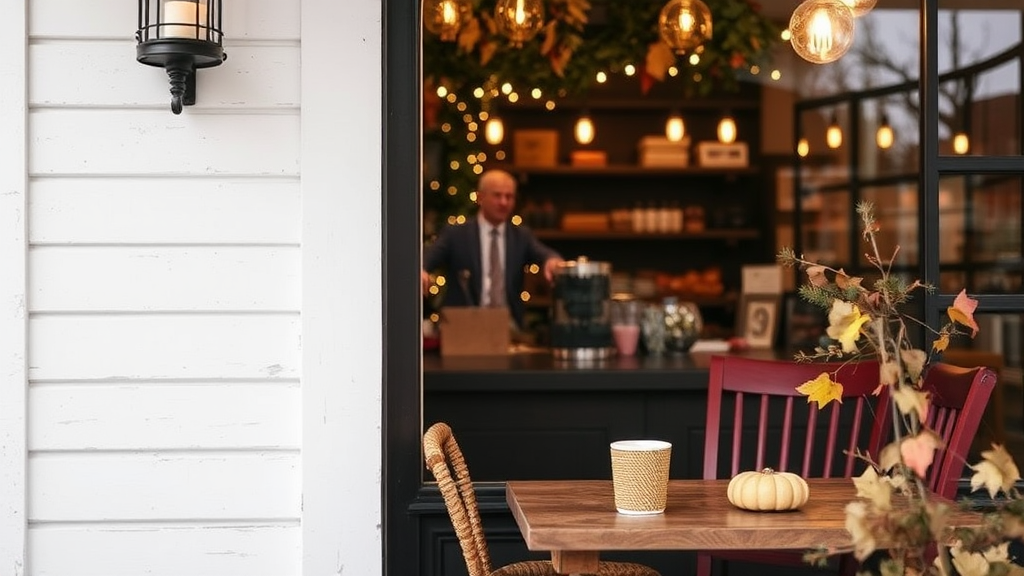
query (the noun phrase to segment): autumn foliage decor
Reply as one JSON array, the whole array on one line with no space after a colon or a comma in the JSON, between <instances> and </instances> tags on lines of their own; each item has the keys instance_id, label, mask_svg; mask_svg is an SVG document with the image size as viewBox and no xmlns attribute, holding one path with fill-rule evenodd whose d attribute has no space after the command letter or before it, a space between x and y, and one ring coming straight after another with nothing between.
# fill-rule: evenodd
<instances>
[{"instance_id":1,"label":"autumn foliage decor","mask_svg":"<svg viewBox=\"0 0 1024 576\"><path fill-rule=\"evenodd\" d=\"M875 238L880 229L871 203L858 204L868 260L878 274L872 284L838 269L804 259L789 249L781 250L777 259L783 265L801 267L808 281L799 289L801 297L828 310L828 341L810 353L798 352L795 361L877 358L880 365L880 385L893 397L895 438L876 455L858 454L868 464L863 474L854 479L859 498L846 506L846 525L851 534L850 549L813 552L806 557L813 563L823 562L830 553L852 552L858 560L882 556L874 569L884 576L914 574L977 576L1024 574L1024 569L1010 557L1009 543L1024 536L1024 498L1014 487L1020 476L1016 465L1003 446L993 445L972 468L971 490L985 489L998 506L987 514L981 527L955 529L951 547L944 534L952 508L933 499L924 480L942 439L925 425L930 396L921 387L929 363L945 350L955 336L975 337L979 328L973 316L978 303L962 290L947 311L948 321L938 329L928 326L903 311L916 291L933 289L920 281L908 282L892 271L898 245L891 256L883 258ZM825 372L817 378L796 388L820 407L841 399L842 384ZM911 326L922 328L932 335L928 352L915 346L908 331ZM906 506L893 507L895 499L906 499ZM881 541L889 543L885 552L876 550Z\"/></svg>"}]
</instances>

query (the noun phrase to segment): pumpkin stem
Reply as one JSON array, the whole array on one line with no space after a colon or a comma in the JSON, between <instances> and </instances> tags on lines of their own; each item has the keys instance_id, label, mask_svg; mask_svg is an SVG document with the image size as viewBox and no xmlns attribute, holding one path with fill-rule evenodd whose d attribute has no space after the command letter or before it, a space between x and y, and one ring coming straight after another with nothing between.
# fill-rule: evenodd
<instances>
[{"instance_id":1,"label":"pumpkin stem","mask_svg":"<svg viewBox=\"0 0 1024 576\"><path fill-rule=\"evenodd\" d=\"M774 470L770 467L766 467L761 470L761 473L767 475L774 474Z\"/></svg>"}]
</instances>

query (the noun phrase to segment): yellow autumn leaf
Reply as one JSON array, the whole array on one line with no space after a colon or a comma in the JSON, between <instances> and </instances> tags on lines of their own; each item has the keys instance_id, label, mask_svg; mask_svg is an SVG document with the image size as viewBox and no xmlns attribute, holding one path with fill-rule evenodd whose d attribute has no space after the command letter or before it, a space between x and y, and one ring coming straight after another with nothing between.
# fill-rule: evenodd
<instances>
[{"instance_id":1,"label":"yellow autumn leaf","mask_svg":"<svg viewBox=\"0 0 1024 576\"><path fill-rule=\"evenodd\" d=\"M900 370L899 366L895 361L889 360L880 367L880 379L881 383L888 386L895 386L899 380L900 374Z\"/></svg>"},{"instance_id":2,"label":"yellow autumn leaf","mask_svg":"<svg viewBox=\"0 0 1024 576\"><path fill-rule=\"evenodd\" d=\"M929 467L933 462L936 449L942 445L942 440L932 431L926 429L920 431L916 436L906 437L900 442L900 454L905 465L915 472L918 477L925 478Z\"/></svg>"},{"instance_id":3,"label":"yellow autumn leaf","mask_svg":"<svg viewBox=\"0 0 1024 576\"><path fill-rule=\"evenodd\" d=\"M462 53L471 53L481 38L480 21L474 16L461 28L457 36L457 41L458 51Z\"/></svg>"},{"instance_id":4,"label":"yellow autumn leaf","mask_svg":"<svg viewBox=\"0 0 1024 576\"><path fill-rule=\"evenodd\" d=\"M978 305L978 301L967 296L965 288L956 297L952 306L947 309L947 313L951 320L957 323L972 328L971 338L975 337L979 329L974 317L974 313Z\"/></svg>"},{"instance_id":5,"label":"yellow autumn leaf","mask_svg":"<svg viewBox=\"0 0 1024 576\"><path fill-rule=\"evenodd\" d=\"M660 81L664 81L669 68L675 63L675 54L669 45L663 41L660 40L650 44L648 50L645 61L645 71L653 77Z\"/></svg>"},{"instance_id":6,"label":"yellow autumn leaf","mask_svg":"<svg viewBox=\"0 0 1024 576\"><path fill-rule=\"evenodd\" d=\"M932 347L935 352L941 352L945 351L948 347L950 343L951 339L949 332L945 330L942 330L939 335L937 339L933 341Z\"/></svg>"},{"instance_id":7,"label":"yellow autumn leaf","mask_svg":"<svg viewBox=\"0 0 1024 576\"><path fill-rule=\"evenodd\" d=\"M860 476L853 478L854 485L857 489L857 496L870 500L876 509L881 510L887 510L891 509L891 498L892 490L889 484L885 482L877 473L874 468L869 466Z\"/></svg>"},{"instance_id":8,"label":"yellow autumn leaf","mask_svg":"<svg viewBox=\"0 0 1024 576\"><path fill-rule=\"evenodd\" d=\"M912 382L916 383L920 378L928 358L927 354L923 351L919 349L905 349L900 352L903 362Z\"/></svg>"},{"instance_id":9,"label":"yellow autumn leaf","mask_svg":"<svg viewBox=\"0 0 1024 576\"><path fill-rule=\"evenodd\" d=\"M860 333L862 326L871 320L869 315L861 314L860 309L854 304L837 299L833 301L832 307L829 313L829 325L826 331L829 337L840 342L844 352L849 353L857 351L856 341L860 338Z\"/></svg>"},{"instance_id":10,"label":"yellow autumn leaf","mask_svg":"<svg viewBox=\"0 0 1024 576\"><path fill-rule=\"evenodd\" d=\"M861 501L848 502L845 508L845 527L850 534L854 547L854 555L859 560L863 560L872 554L877 549L877 543L867 516L867 505Z\"/></svg>"},{"instance_id":11,"label":"yellow autumn leaf","mask_svg":"<svg viewBox=\"0 0 1024 576\"><path fill-rule=\"evenodd\" d=\"M887 471L892 469L898 465L901 461L901 458L898 444L894 442L886 445L880 451L878 462L879 467L883 470Z\"/></svg>"},{"instance_id":12,"label":"yellow autumn leaf","mask_svg":"<svg viewBox=\"0 0 1024 576\"><path fill-rule=\"evenodd\" d=\"M833 400L842 403L842 397L843 387L840 383L833 381L828 372L823 372L818 377L813 380L808 381L796 388L797 392L808 397L808 403L817 402L819 410L824 408L827 404Z\"/></svg>"},{"instance_id":13,"label":"yellow autumn leaf","mask_svg":"<svg viewBox=\"0 0 1024 576\"><path fill-rule=\"evenodd\" d=\"M543 33L544 37L540 49L540 53L545 56L549 54L555 46L558 37L556 31L557 20L553 20L544 26Z\"/></svg>"},{"instance_id":14,"label":"yellow autumn leaf","mask_svg":"<svg viewBox=\"0 0 1024 576\"><path fill-rule=\"evenodd\" d=\"M927 415L929 407L929 397L927 393L912 387L904 385L891 390L893 398L897 407L902 414L909 414L916 411L919 420L923 422L927 420Z\"/></svg>"},{"instance_id":15,"label":"yellow autumn leaf","mask_svg":"<svg viewBox=\"0 0 1024 576\"><path fill-rule=\"evenodd\" d=\"M955 546L950 549L952 563L957 572L961 576L988 576L989 563L981 553L970 552L965 550L960 546Z\"/></svg>"},{"instance_id":16,"label":"yellow autumn leaf","mask_svg":"<svg viewBox=\"0 0 1024 576\"><path fill-rule=\"evenodd\" d=\"M970 467L976 472L972 475L971 482L972 492L984 486L993 499L1000 490L1007 493L1020 478L1019 469L1002 444L992 444L993 450L981 451L982 461Z\"/></svg>"}]
</instances>

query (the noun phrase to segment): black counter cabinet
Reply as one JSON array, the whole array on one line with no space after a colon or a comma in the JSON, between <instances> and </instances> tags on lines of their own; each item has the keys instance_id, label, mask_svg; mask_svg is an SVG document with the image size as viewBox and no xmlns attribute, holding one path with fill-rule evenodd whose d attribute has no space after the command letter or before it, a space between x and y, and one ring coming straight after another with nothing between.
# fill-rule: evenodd
<instances>
[{"instance_id":1,"label":"black counter cabinet","mask_svg":"<svg viewBox=\"0 0 1024 576\"><path fill-rule=\"evenodd\" d=\"M514 479L610 479L609 443L614 440L643 438L665 440L674 444L670 474L674 478L701 478L707 382L711 353L697 353L674 356L639 356L584 363L559 361L544 352L514 353L506 356L423 357L424 426L440 421L450 424L468 461L474 482L501 482ZM752 351L744 354L772 358L780 356L773 351Z\"/></svg>"}]
</instances>

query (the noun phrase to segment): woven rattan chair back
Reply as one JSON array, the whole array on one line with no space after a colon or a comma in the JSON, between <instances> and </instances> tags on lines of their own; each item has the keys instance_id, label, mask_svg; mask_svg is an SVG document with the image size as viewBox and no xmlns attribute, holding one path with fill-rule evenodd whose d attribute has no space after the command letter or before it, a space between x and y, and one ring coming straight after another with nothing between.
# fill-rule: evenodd
<instances>
[{"instance_id":1,"label":"woven rattan chair back","mask_svg":"<svg viewBox=\"0 0 1024 576\"><path fill-rule=\"evenodd\" d=\"M435 477L461 546L470 576L489 576L491 572L491 565L471 478L464 458L450 427L444 423L437 423L430 427L423 436L424 455L427 467Z\"/></svg>"},{"instance_id":2,"label":"woven rattan chair back","mask_svg":"<svg viewBox=\"0 0 1024 576\"><path fill-rule=\"evenodd\" d=\"M509 564L493 571L471 478L464 458L450 427L442 421L429 427L423 437L423 447L426 466L433 474L443 498L462 550L469 576L558 576L550 561L526 561ZM620 562L600 562L597 576L660 576L656 570L640 564Z\"/></svg>"}]
</instances>

